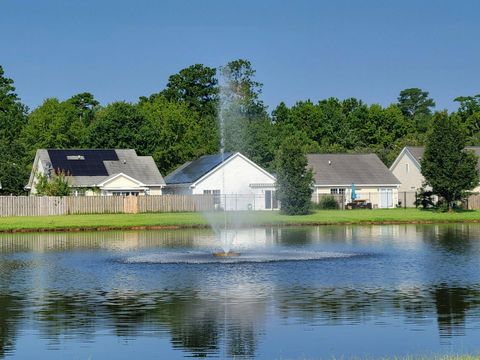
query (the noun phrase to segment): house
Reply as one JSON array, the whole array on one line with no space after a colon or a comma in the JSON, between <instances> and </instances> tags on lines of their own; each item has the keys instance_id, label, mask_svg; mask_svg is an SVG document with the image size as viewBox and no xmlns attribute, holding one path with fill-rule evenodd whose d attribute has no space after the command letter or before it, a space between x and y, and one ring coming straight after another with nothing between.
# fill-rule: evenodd
<instances>
[{"instance_id":1,"label":"house","mask_svg":"<svg viewBox=\"0 0 480 360\"><path fill-rule=\"evenodd\" d=\"M344 202L348 203L352 201L352 190L355 189L356 200L364 200L372 204L372 208L394 208L399 202L398 193L399 181L375 154L308 154L307 157L309 167L313 170L315 183L312 200L318 202L321 197L327 194L334 195L340 195Z\"/></svg>"},{"instance_id":2,"label":"house","mask_svg":"<svg viewBox=\"0 0 480 360\"><path fill-rule=\"evenodd\" d=\"M237 151L222 154L206 155L195 160L184 164L168 175L165 179L167 186L164 193L175 194L213 194L216 205L227 210L268 210L277 209L279 205L276 199L276 181L275 177L246 157Z\"/></svg>"},{"instance_id":3,"label":"house","mask_svg":"<svg viewBox=\"0 0 480 360\"><path fill-rule=\"evenodd\" d=\"M421 173L421 162L425 149L424 147L404 147L393 163L390 168L391 172L398 178L401 184L400 185L399 191L404 192L415 192L422 187L422 185L425 179ZM477 156L480 156L480 147L466 147L467 150L471 150L475 152ZM480 190L480 186L479 186L473 190L478 193ZM480 158L479 160L478 168L480 173Z\"/></svg>"},{"instance_id":4,"label":"house","mask_svg":"<svg viewBox=\"0 0 480 360\"><path fill-rule=\"evenodd\" d=\"M36 154L28 184L25 188L32 195L36 194L36 185L40 174L50 178L56 173L64 172L73 191L73 195L114 195L118 196L133 195L161 195L165 184L164 180L151 156L138 156L134 149L70 149L66 150L54 149L38 149Z\"/></svg>"}]
</instances>

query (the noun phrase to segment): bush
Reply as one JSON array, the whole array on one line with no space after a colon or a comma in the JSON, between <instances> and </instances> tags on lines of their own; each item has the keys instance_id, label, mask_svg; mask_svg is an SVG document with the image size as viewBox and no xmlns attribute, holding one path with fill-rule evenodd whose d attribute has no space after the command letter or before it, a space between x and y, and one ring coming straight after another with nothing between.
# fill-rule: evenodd
<instances>
[{"instance_id":1,"label":"bush","mask_svg":"<svg viewBox=\"0 0 480 360\"><path fill-rule=\"evenodd\" d=\"M335 198L332 196L328 195L321 198L318 204L318 208L321 209L325 209L329 210L338 209L339 207L339 205Z\"/></svg>"},{"instance_id":2,"label":"bush","mask_svg":"<svg viewBox=\"0 0 480 360\"><path fill-rule=\"evenodd\" d=\"M434 195L432 191L429 191L422 187L416 196L415 205L418 209L421 205L423 209L432 208L435 206L433 199L433 195Z\"/></svg>"}]
</instances>

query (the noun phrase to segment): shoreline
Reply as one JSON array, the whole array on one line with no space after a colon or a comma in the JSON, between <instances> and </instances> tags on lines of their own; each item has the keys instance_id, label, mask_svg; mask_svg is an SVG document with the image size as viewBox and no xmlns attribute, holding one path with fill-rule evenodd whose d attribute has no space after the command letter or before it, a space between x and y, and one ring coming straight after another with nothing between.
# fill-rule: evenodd
<instances>
[{"instance_id":1,"label":"shoreline","mask_svg":"<svg viewBox=\"0 0 480 360\"><path fill-rule=\"evenodd\" d=\"M0 234L48 233L49 232L55 233L64 232L66 233L79 232L116 231L141 231L164 230L199 229L207 229L212 227L207 223L191 223L192 224L150 225L111 225L89 226L78 226L38 227L21 227L0 229ZM381 221L369 220L347 221L326 221L272 222L258 223L260 222L245 223L238 225L238 228L257 227L290 227L313 226L348 226L356 225L360 226L371 225L430 225L437 224L441 225L448 224L471 224L480 223L480 218L478 219L468 219L458 220L460 219L416 220L387 220Z\"/></svg>"}]
</instances>

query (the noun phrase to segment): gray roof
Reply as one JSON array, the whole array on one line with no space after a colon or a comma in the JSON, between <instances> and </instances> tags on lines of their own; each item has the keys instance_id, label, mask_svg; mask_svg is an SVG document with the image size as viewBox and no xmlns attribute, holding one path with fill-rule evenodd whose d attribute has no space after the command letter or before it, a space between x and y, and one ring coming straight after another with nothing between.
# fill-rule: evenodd
<instances>
[{"instance_id":1,"label":"gray roof","mask_svg":"<svg viewBox=\"0 0 480 360\"><path fill-rule=\"evenodd\" d=\"M393 175L376 154L307 154L308 166L312 168L314 173L315 185L338 185L347 186L352 184L361 185L393 185L400 184L399 180Z\"/></svg>"},{"instance_id":2,"label":"gray roof","mask_svg":"<svg viewBox=\"0 0 480 360\"><path fill-rule=\"evenodd\" d=\"M423 157L425 149L426 148L418 146L416 147L406 147L406 148L420 165L421 161L421 160Z\"/></svg>"},{"instance_id":3,"label":"gray roof","mask_svg":"<svg viewBox=\"0 0 480 360\"><path fill-rule=\"evenodd\" d=\"M166 185L164 180L151 156L137 156L136 151L132 149L123 149L107 150L103 149L95 150L77 150L71 149L62 151L58 150L52 151L53 150L38 149L36 155L34 165L27 188L31 187L34 176L34 172L40 160L44 165L49 163L52 169L54 166L49 154L54 154L58 157L64 156L63 161L72 161L76 163L74 169L81 168L83 161L88 164L87 156L92 155L102 164L96 163L97 167L89 171L87 176L83 176L83 171L81 176L75 176L74 172L68 177L70 184L74 187L92 187L97 185L114 175L122 173L131 177L149 186L156 185ZM65 157L77 152L85 156L84 160L70 160ZM111 154L112 150L116 155L117 160L111 160L112 156L106 156L104 161L102 158L103 154Z\"/></svg>"},{"instance_id":4,"label":"gray roof","mask_svg":"<svg viewBox=\"0 0 480 360\"><path fill-rule=\"evenodd\" d=\"M420 166L421 162L422 157L423 158L425 150L425 147L406 147L406 148L418 162ZM476 153L477 156L479 157L477 166L480 172L480 146L468 146L464 148L467 150L470 150Z\"/></svg>"},{"instance_id":5,"label":"gray roof","mask_svg":"<svg viewBox=\"0 0 480 360\"><path fill-rule=\"evenodd\" d=\"M231 157L235 153L231 152L228 152L223 154L207 155L203 156L195 160L186 163L181 166L165 177L165 181L168 185L189 184L193 183L211 171L222 163L222 161L226 160Z\"/></svg>"}]
</instances>

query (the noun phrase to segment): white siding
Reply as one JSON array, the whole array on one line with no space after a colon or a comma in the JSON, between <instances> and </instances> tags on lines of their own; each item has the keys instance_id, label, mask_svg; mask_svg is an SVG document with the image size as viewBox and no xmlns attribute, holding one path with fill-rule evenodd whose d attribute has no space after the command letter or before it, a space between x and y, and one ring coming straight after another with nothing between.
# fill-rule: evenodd
<instances>
[{"instance_id":1,"label":"white siding","mask_svg":"<svg viewBox=\"0 0 480 360\"><path fill-rule=\"evenodd\" d=\"M192 190L192 194L202 194L206 191L211 190L220 190L222 207L226 207L227 210L247 210L251 209L260 210L266 210L265 205L265 190L275 191L275 180L260 169L238 154L229 159L223 166L220 166L206 177L200 180ZM261 184L265 186L259 188L251 185Z\"/></svg>"}]
</instances>

